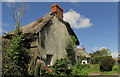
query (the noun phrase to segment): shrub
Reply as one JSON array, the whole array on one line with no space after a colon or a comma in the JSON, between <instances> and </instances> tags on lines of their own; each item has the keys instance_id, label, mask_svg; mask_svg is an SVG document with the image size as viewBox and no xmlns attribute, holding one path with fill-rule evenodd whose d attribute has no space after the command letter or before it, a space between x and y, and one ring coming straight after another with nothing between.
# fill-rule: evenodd
<instances>
[{"instance_id":1,"label":"shrub","mask_svg":"<svg viewBox=\"0 0 120 77\"><path fill-rule=\"evenodd\" d=\"M92 58L92 63L94 64L98 64L102 61L101 60L105 58L105 56L96 56Z\"/></svg>"},{"instance_id":2,"label":"shrub","mask_svg":"<svg viewBox=\"0 0 120 77\"><path fill-rule=\"evenodd\" d=\"M118 65L114 65L113 68L113 70L118 70L119 68L119 66Z\"/></svg>"},{"instance_id":3,"label":"shrub","mask_svg":"<svg viewBox=\"0 0 120 77\"><path fill-rule=\"evenodd\" d=\"M101 61L100 66L100 70L101 72L106 71L112 71L113 66L115 62L112 58L113 57L107 56L102 60Z\"/></svg>"},{"instance_id":4,"label":"shrub","mask_svg":"<svg viewBox=\"0 0 120 77\"><path fill-rule=\"evenodd\" d=\"M44 77L49 76L47 77L52 76L54 75L54 71L53 73L52 68L44 66L41 62L35 65L37 66L34 68L36 68L35 72L36 74L35 75L42 77Z\"/></svg>"},{"instance_id":5,"label":"shrub","mask_svg":"<svg viewBox=\"0 0 120 77\"><path fill-rule=\"evenodd\" d=\"M11 43L7 43L10 44L5 46L10 46L3 50L6 52L4 52L3 63L3 72L4 70L3 75L14 75L12 76L19 75L23 75L21 76L26 75L28 75L28 70L27 72L28 66L29 61L30 63L30 59L31 55L30 52L24 45L25 41L24 43L25 39L25 37L26 36L17 34L14 36L12 36L12 38L10 42Z\"/></svg>"},{"instance_id":6,"label":"shrub","mask_svg":"<svg viewBox=\"0 0 120 77\"><path fill-rule=\"evenodd\" d=\"M69 62L65 59L60 59L56 60L56 61L52 67L56 70L55 71L56 76L64 76L70 73L69 72L67 65L68 63Z\"/></svg>"},{"instance_id":7,"label":"shrub","mask_svg":"<svg viewBox=\"0 0 120 77\"><path fill-rule=\"evenodd\" d=\"M89 68L85 66L87 66L87 64L76 63L71 69L71 73L73 77L75 76L84 77L88 77L88 73L85 69L84 71L84 68ZM88 64L88 66L89 66L89 65Z\"/></svg>"}]
</instances>

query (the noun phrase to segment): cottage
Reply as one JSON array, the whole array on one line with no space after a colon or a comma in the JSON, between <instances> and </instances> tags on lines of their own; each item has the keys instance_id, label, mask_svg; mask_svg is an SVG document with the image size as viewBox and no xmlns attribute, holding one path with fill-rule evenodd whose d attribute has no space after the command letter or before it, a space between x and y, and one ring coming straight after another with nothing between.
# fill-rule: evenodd
<instances>
[{"instance_id":1,"label":"cottage","mask_svg":"<svg viewBox=\"0 0 120 77\"><path fill-rule=\"evenodd\" d=\"M30 41L28 41L29 47L27 47L31 50L32 54L32 57L34 61L34 65L35 64L39 61L42 61L46 66L51 65L53 65L56 60L56 59L65 58L66 58L67 53L65 47L66 49L66 43L67 39L72 38L69 36L74 36L77 40L75 44L78 45L79 45L79 41L76 35L70 26L71 25L67 22L63 20L63 13L64 9L57 4L55 4L51 6L51 12L49 14L42 18L40 18L37 20L31 23L21 27L20 29L22 32L21 34L25 35L27 37L34 37L34 40ZM78 49L77 48L76 57L79 57L81 55L86 56L87 58L91 58L90 57L86 52L84 48L84 50ZM5 34L3 38L11 39L10 36L13 35L14 35L14 31L6 34ZM84 53L83 55L81 52L81 51Z\"/></svg>"},{"instance_id":2,"label":"cottage","mask_svg":"<svg viewBox=\"0 0 120 77\"><path fill-rule=\"evenodd\" d=\"M35 60L35 64L38 61L42 61L47 67L47 65L51 65L57 60L55 59L65 58L66 56L66 51L65 46L66 48L66 42L68 38L70 38L71 35L75 37L77 40L76 45L79 45L79 43L78 39L76 35L70 26L71 25L67 22L63 20L63 10L64 12L63 8L62 8L57 4L55 4L51 6L51 12L49 14L42 18L40 18L37 20L27 25L21 27L20 29L22 32L22 34L30 37L33 37L33 34L35 38L36 37L30 44L30 49ZM8 33L8 34L3 37L5 38L9 38L9 36L14 34L14 32L10 33Z\"/></svg>"},{"instance_id":3,"label":"cottage","mask_svg":"<svg viewBox=\"0 0 120 77\"><path fill-rule=\"evenodd\" d=\"M78 61L81 56L84 57L84 60L82 60L82 64L86 63L85 64L91 63L91 56L89 55L88 54L85 49L84 44L82 48L83 49L77 48L76 47L77 51L76 54L76 58Z\"/></svg>"}]
</instances>

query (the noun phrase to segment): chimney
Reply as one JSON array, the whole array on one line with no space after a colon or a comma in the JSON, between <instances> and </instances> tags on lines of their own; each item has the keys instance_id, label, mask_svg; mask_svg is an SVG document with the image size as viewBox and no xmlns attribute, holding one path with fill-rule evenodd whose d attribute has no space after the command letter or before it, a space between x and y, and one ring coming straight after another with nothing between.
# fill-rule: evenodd
<instances>
[{"instance_id":1,"label":"chimney","mask_svg":"<svg viewBox=\"0 0 120 77\"><path fill-rule=\"evenodd\" d=\"M55 15L57 15L60 20L63 20L63 10L64 12L63 8L62 8L57 4L55 2L55 4L51 6L51 13L55 13Z\"/></svg>"},{"instance_id":2,"label":"chimney","mask_svg":"<svg viewBox=\"0 0 120 77\"><path fill-rule=\"evenodd\" d=\"M82 45L82 50L86 51L85 50L85 46L83 45Z\"/></svg>"}]
</instances>

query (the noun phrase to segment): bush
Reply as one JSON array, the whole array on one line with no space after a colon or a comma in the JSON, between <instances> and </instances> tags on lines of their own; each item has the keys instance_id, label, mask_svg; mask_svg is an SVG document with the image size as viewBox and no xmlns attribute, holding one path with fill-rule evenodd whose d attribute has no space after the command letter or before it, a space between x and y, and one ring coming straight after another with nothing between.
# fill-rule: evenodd
<instances>
[{"instance_id":1,"label":"bush","mask_svg":"<svg viewBox=\"0 0 120 77\"><path fill-rule=\"evenodd\" d=\"M68 65L68 61L65 59L60 59L56 60L56 61L52 67L56 70L55 71L56 76L65 76L69 74L69 71L67 65Z\"/></svg>"},{"instance_id":2,"label":"bush","mask_svg":"<svg viewBox=\"0 0 120 77\"><path fill-rule=\"evenodd\" d=\"M89 68L85 66L90 66L86 64L76 63L71 69L71 73L73 77L75 76L82 77L88 77L88 73L85 69L84 71L84 68Z\"/></svg>"},{"instance_id":3,"label":"bush","mask_svg":"<svg viewBox=\"0 0 120 77\"><path fill-rule=\"evenodd\" d=\"M41 62L35 65L37 66L34 68L36 68L35 72L35 76L36 76L39 77L37 76L43 77L47 77L45 76L52 77L54 75L53 68L44 66Z\"/></svg>"},{"instance_id":4,"label":"bush","mask_svg":"<svg viewBox=\"0 0 120 77\"><path fill-rule=\"evenodd\" d=\"M113 70L118 70L119 68L119 66L118 65L114 65L113 68Z\"/></svg>"},{"instance_id":5,"label":"bush","mask_svg":"<svg viewBox=\"0 0 120 77\"><path fill-rule=\"evenodd\" d=\"M106 57L101 61L100 66L100 70L101 72L106 71L112 71L113 66L115 62L112 58L113 57L108 56Z\"/></svg>"},{"instance_id":6,"label":"bush","mask_svg":"<svg viewBox=\"0 0 120 77\"><path fill-rule=\"evenodd\" d=\"M102 61L101 60L105 58L105 56L96 56L92 58L92 63L94 64L98 64Z\"/></svg>"},{"instance_id":7,"label":"bush","mask_svg":"<svg viewBox=\"0 0 120 77\"><path fill-rule=\"evenodd\" d=\"M25 42L25 36L23 35L16 34L16 35L11 37L13 38L9 41L8 42L10 43L7 43L7 39L6 42L2 42L4 43L3 45L5 53L4 51L3 56L4 54L3 61L3 72L4 70L3 75L10 75L8 76L12 75L14 76L16 75L20 75L25 76L23 75L28 75L28 70L27 72L28 66L29 61L30 63L30 59L31 55L30 52L27 48L27 47L24 46ZM10 45L5 45L5 43L8 44L9 44ZM7 48L4 47L8 46L7 47Z\"/></svg>"}]
</instances>

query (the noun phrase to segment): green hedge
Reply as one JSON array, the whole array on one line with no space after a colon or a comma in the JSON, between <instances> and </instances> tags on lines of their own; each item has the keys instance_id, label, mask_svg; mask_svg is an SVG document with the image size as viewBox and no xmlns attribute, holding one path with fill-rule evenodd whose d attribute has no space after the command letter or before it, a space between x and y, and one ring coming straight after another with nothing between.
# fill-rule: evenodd
<instances>
[{"instance_id":1,"label":"green hedge","mask_svg":"<svg viewBox=\"0 0 120 77\"><path fill-rule=\"evenodd\" d=\"M107 56L96 56L92 58L92 63L94 64L98 64L102 61L101 60L105 58ZM108 56L111 57L112 59L112 56Z\"/></svg>"}]
</instances>

